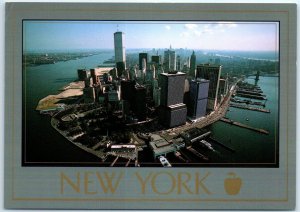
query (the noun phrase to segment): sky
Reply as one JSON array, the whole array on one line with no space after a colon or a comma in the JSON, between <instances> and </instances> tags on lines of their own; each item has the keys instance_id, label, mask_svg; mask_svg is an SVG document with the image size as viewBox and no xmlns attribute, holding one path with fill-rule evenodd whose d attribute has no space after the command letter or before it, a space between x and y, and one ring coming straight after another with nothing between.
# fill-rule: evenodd
<instances>
[{"instance_id":1,"label":"sky","mask_svg":"<svg viewBox=\"0 0 300 212\"><path fill-rule=\"evenodd\" d=\"M169 48L170 44L174 48L182 48L206 50L227 50L250 51L278 51L279 41L278 37L279 31L279 24L275 22L177 22L173 21L165 22L147 22L143 21L137 22L130 22L76 21L23 21L23 47L24 51L39 50L92 49L114 49L113 33L117 31L121 31L125 33L125 48Z\"/></svg>"}]
</instances>

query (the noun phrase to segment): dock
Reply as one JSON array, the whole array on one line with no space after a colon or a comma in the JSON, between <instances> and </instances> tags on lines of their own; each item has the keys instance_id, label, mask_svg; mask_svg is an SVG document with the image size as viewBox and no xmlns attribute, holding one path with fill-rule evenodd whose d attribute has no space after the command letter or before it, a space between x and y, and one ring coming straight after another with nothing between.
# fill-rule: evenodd
<instances>
[{"instance_id":1,"label":"dock","mask_svg":"<svg viewBox=\"0 0 300 212\"><path fill-rule=\"evenodd\" d=\"M187 162L191 162L192 161L190 157L182 151L179 151L183 157L185 157L187 160ZM188 147L187 146L187 148L188 148Z\"/></svg>"},{"instance_id":2,"label":"dock","mask_svg":"<svg viewBox=\"0 0 300 212\"><path fill-rule=\"evenodd\" d=\"M221 118L220 120L226 123L237 126L247 129L257 132L268 135L269 133L270 132L264 129L255 128L248 125L243 124L238 122L236 122L232 120L224 118Z\"/></svg>"},{"instance_id":3,"label":"dock","mask_svg":"<svg viewBox=\"0 0 300 212\"><path fill-rule=\"evenodd\" d=\"M265 103L259 102L248 100L235 98L231 98L231 99L230 101L235 103L239 103L243 104L252 105L262 106L265 107Z\"/></svg>"},{"instance_id":4,"label":"dock","mask_svg":"<svg viewBox=\"0 0 300 212\"><path fill-rule=\"evenodd\" d=\"M111 164L110 166L113 167L115 163L116 163L119 158L119 156L117 156Z\"/></svg>"},{"instance_id":5,"label":"dock","mask_svg":"<svg viewBox=\"0 0 300 212\"><path fill-rule=\"evenodd\" d=\"M200 153L190 146L186 148L188 149L186 150L188 150L195 155L201 159L205 160L206 161L210 160L207 158L207 157Z\"/></svg>"},{"instance_id":6,"label":"dock","mask_svg":"<svg viewBox=\"0 0 300 212\"><path fill-rule=\"evenodd\" d=\"M130 158L125 165L125 167L128 167L129 163L130 165L131 160Z\"/></svg>"},{"instance_id":7,"label":"dock","mask_svg":"<svg viewBox=\"0 0 300 212\"><path fill-rule=\"evenodd\" d=\"M221 146L225 149L233 153L236 151L232 148L227 146L222 143L211 137L209 139L213 142L219 145L220 146Z\"/></svg>"},{"instance_id":8,"label":"dock","mask_svg":"<svg viewBox=\"0 0 300 212\"><path fill-rule=\"evenodd\" d=\"M191 138L191 143L195 143L194 142L202 139L210 135L211 133L211 131L209 131L205 133L192 139Z\"/></svg>"},{"instance_id":9,"label":"dock","mask_svg":"<svg viewBox=\"0 0 300 212\"><path fill-rule=\"evenodd\" d=\"M176 151L175 153L174 151L174 155L180 160L187 163L189 161L186 160L182 157L180 152Z\"/></svg>"},{"instance_id":10,"label":"dock","mask_svg":"<svg viewBox=\"0 0 300 212\"><path fill-rule=\"evenodd\" d=\"M263 94L261 90L259 91L250 90L244 89L239 89L235 92L238 93L247 94L261 96L265 96L263 97L267 96Z\"/></svg>"},{"instance_id":11,"label":"dock","mask_svg":"<svg viewBox=\"0 0 300 212\"><path fill-rule=\"evenodd\" d=\"M230 107L233 107L243 109L255 111L267 113L270 113L270 110L268 109L259 108L253 107L242 105L230 103Z\"/></svg>"},{"instance_id":12,"label":"dock","mask_svg":"<svg viewBox=\"0 0 300 212\"><path fill-rule=\"evenodd\" d=\"M266 97L265 96L257 95L242 93L236 93L236 96L239 96L247 98L256 99L262 100L266 100Z\"/></svg>"}]
</instances>

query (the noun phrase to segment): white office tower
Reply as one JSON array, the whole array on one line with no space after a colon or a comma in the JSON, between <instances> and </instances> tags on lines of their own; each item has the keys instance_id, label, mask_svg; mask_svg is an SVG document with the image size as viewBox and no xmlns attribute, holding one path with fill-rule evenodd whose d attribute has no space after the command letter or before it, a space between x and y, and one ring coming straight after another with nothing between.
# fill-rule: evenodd
<instances>
[{"instance_id":1,"label":"white office tower","mask_svg":"<svg viewBox=\"0 0 300 212\"><path fill-rule=\"evenodd\" d=\"M143 76L147 75L146 74L147 63L145 58L143 58L142 61L142 68Z\"/></svg>"},{"instance_id":2,"label":"white office tower","mask_svg":"<svg viewBox=\"0 0 300 212\"><path fill-rule=\"evenodd\" d=\"M119 31L114 33L114 38L115 56L115 63L118 63L123 62L126 69L126 63L125 46L125 34L123 32L119 32Z\"/></svg>"},{"instance_id":3,"label":"white office tower","mask_svg":"<svg viewBox=\"0 0 300 212\"><path fill-rule=\"evenodd\" d=\"M150 67L152 68L150 69L153 73L153 79L156 79L157 77L157 72L154 64L153 63Z\"/></svg>"},{"instance_id":4,"label":"white office tower","mask_svg":"<svg viewBox=\"0 0 300 212\"><path fill-rule=\"evenodd\" d=\"M164 71L168 72L169 71L175 71L176 69L176 52L171 49L171 46L170 49L164 52Z\"/></svg>"}]
</instances>

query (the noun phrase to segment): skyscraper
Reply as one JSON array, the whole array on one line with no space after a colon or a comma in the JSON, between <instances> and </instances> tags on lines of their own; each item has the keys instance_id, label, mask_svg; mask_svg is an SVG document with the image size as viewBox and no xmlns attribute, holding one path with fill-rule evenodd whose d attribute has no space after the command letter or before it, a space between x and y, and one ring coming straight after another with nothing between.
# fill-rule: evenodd
<instances>
[{"instance_id":1,"label":"skyscraper","mask_svg":"<svg viewBox=\"0 0 300 212\"><path fill-rule=\"evenodd\" d=\"M155 55L154 54L151 58L152 65L153 75L154 78L158 78L158 77L161 72L161 56Z\"/></svg>"},{"instance_id":2,"label":"skyscraper","mask_svg":"<svg viewBox=\"0 0 300 212\"><path fill-rule=\"evenodd\" d=\"M164 68L166 72L171 71L177 70L176 69L176 52L172 50L171 51L171 46L169 50L168 48L168 50L164 52Z\"/></svg>"},{"instance_id":3,"label":"skyscraper","mask_svg":"<svg viewBox=\"0 0 300 212\"><path fill-rule=\"evenodd\" d=\"M126 63L125 46L125 34L122 32L119 31L114 33L114 42L115 56L115 60L116 64L124 63L124 68L126 68ZM122 67L120 64L119 67Z\"/></svg>"},{"instance_id":4,"label":"skyscraper","mask_svg":"<svg viewBox=\"0 0 300 212\"><path fill-rule=\"evenodd\" d=\"M194 50L191 56L190 63L190 70L189 75L194 78L195 77L196 67L196 56L194 52Z\"/></svg>"},{"instance_id":5,"label":"skyscraper","mask_svg":"<svg viewBox=\"0 0 300 212\"><path fill-rule=\"evenodd\" d=\"M209 80L209 84L208 99L207 109L212 110L214 110L216 107L218 102L219 82L221 74L221 70L222 66L218 65L204 64L202 64L197 66L196 74L196 78L202 78L208 80Z\"/></svg>"},{"instance_id":6,"label":"skyscraper","mask_svg":"<svg viewBox=\"0 0 300 212\"><path fill-rule=\"evenodd\" d=\"M121 99L123 100L127 100L131 105L133 102L133 98L134 98L133 94L135 90L135 86L136 82L133 80L122 80L121 83Z\"/></svg>"},{"instance_id":7,"label":"skyscraper","mask_svg":"<svg viewBox=\"0 0 300 212\"><path fill-rule=\"evenodd\" d=\"M165 106L168 106L180 103L184 102L183 101L184 90L185 80L185 73L179 72L175 73L162 73L160 74L161 78L160 82L161 90L161 104Z\"/></svg>"},{"instance_id":8,"label":"skyscraper","mask_svg":"<svg viewBox=\"0 0 300 212\"><path fill-rule=\"evenodd\" d=\"M180 71L181 69L181 60L179 54L176 58L176 70Z\"/></svg>"},{"instance_id":9,"label":"skyscraper","mask_svg":"<svg viewBox=\"0 0 300 212\"><path fill-rule=\"evenodd\" d=\"M136 85L135 87L134 100L134 107L132 107L133 111L137 117L139 121L143 121L146 120L147 115L146 100L146 89L145 87L140 85Z\"/></svg>"},{"instance_id":10,"label":"skyscraper","mask_svg":"<svg viewBox=\"0 0 300 212\"><path fill-rule=\"evenodd\" d=\"M184 89L185 81L185 73L177 72L171 72L167 73L160 73L161 79L161 102L160 100L161 108L159 118L160 122L168 127L172 127L184 124L186 120L187 109L185 104L183 104Z\"/></svg>"},{"instance_id":11,"label":"skyscraper","mask_svg":"<svg viewBox=\"0 0 300 212\"><path fill-rule=\"evenodd\" d=\"M204 79L199 79L199 78L195 80L191 80L190 85L190 96L188 106L188 114L193 118L197 118L205 116L206 114L207 103L208 99L209 81Z\"/></svg>"},{"instance_id":12,"label":"skyscraper","mask_svg":"<svg viewBox=\"0 0 300 212\"><path fill-rule=\"evenodd\" d=\"M144 70L142 69L147 67L143 67L143 65L147 65L148 63L148 54L146 53L139 53L139 70Z\"/></svg>"},{"instance_id":13,"label":"skyscraper","mask_svg":"<svg viewBox=\"0 0 300 212\"><path fill-rule=\"evenodd\" d=\"M156 64L160 64L160 56L156 55L153 55L151 58L152 62L155 62Z\"/></svg>"},{"instance_id":14,"label":"skyscraper","mask_svg":"<svg viewBox=\"0 0 300 212\"><path fill-rule=\"evenodd\" d=\"M85 69L78 69L77 71L78 75L78 79L82 81L83 81L89 78L90 76L90 71Z\"/></svg>"}]
</instances>

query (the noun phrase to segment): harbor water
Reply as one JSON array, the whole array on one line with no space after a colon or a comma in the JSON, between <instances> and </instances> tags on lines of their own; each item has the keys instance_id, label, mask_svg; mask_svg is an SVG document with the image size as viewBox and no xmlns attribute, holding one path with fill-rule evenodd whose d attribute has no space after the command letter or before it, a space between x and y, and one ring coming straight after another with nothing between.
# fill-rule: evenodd
<instances>
[{"instance_id":1,"label":"harbor water","mask_svg":"<svg viewBox=\"0 0 300 212\"><path fill-rule=\"evenodd\" d=\"M242 128L219 121L215 123L211 126L213 137L224 144L231 147L235 150L235 153L231 153L227 151L222 152L219 163L224 162L240 165L259 166L278 165L278 121L279 117L278 110L278 92L279 84L278 86L279 77L260 77L256 84L260 86L263 92L266 96L267 100L258 100L252 99L252 101L265 102L265 109L269 109L271 113L264 113L256 111L247 110L231 107L225 116L234 121L238 122L257 128L269 131L268 135ZM253 77L245 80L251 84L255 84L255 79Z\"/></svg>"}]
</instances>

